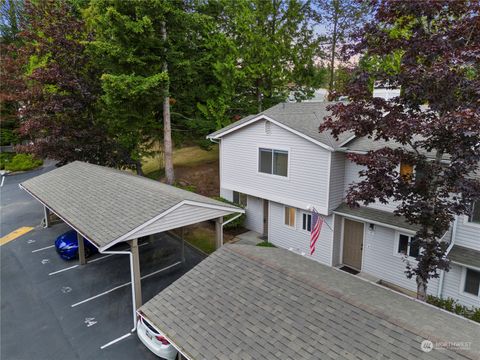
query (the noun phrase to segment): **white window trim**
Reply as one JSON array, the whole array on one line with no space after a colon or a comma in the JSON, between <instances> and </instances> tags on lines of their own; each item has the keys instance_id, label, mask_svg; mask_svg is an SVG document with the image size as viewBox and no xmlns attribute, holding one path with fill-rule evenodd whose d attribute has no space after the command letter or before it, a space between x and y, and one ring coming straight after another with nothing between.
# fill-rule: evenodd
<instances>
[{"instance_id":1,"label":"white window trim","mask_svg":"<svg viewBox=\"0 0 480 360\"><path fill-rule=\"evenodd\" d=\"M283 222L282 220L283 226L284 226L289 229L297 230L297 210L296 208L292 206L284 205L283 208ZM294 225L293 226L285 224L285 214L286 208L293 208L295 211L294 221Z\"/></svg>"},{"instance_id":2,"label":"white window trim","mask_svg":"<svg viewBox=\"0 0 480 360\"><path fill-rule=\"evenodd\" d=\"M467 269L470 269L477 272L480 272L480 270L476 268L467 266L462 266L462 270L460 282L459 293L467 297L478 300L480 297L480 286L479 289L478 295L475 295L464 291L466 279L466 275Z\"/></svg>"},{"instance_id":3,"label":"white window trim","mask_svg":"<svg viewBox=\"0 0 480 360\"><path fill-rule=\"evenodd\" d=\"M291 160L290 162L291 151L289 147L270 145L257 145L257 161L256 170L258 175L265 176L271 178L275 178L285 180L290 180L290 168ZM273 150L283 151L287 152L287 176L265 173L260 171L260 149L264 149ZM273 171L273 151L272 153L272 173Z\"/></svg>"},{"instance_id":4,"label":"white window trim","mask_svg":"<svg viewBox=\"0 0 480 360\"><path fill-rule=\"evenodd\" d=\"M415 236L415 233L411 232L405 232L395 231L395 232L393 255L397 257L402 258L406 257L410 261L415 261L417 260L413 257L409 256L410 248L410 244L411 238ZM399 239L400 235L404 235L409 237L409 242L407 248L407 254L403 254L398 252ZM421 254L421 250L420 248L420 252Z\"/></svg>"},{"instance_id":5,"label":"white window trim","mask_svg":"<svg viewBox=\"0 0 480 360\"><path fill-rule=\"evenodd\" d=\"M309 214L311 217L312 213L310 212L304 211L300 211L299 228L302 232L310 235L311 233L311 231L306 230L308 229L303 229L303 216L304 214L308 216Z\"/></svg>"}]
</instances>

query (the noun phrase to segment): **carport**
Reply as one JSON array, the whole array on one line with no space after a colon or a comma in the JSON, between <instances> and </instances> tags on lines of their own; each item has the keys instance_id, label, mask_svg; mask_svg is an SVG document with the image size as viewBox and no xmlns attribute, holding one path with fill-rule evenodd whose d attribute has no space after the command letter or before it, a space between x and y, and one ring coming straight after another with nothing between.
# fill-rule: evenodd
<instances>
[{"instance_id":1,"label":"carport","mask_svg":"<svg viewBox=\"0 0 480 360\"><path fill-rule=\"evenodd\" d=\"M97 247L100 253L129 255L130 260L134 329L136 325L136 311L142 304L142 299L138 242L139 238L209 220L215 220L217 248L223 245L223 226L234 218L224 222L222 217L237 213L238 217L245 211L232 205L126 172L87 163L77 161L23 182L19 186L44 205L45 213L45 227L49 226L49 213L55 214L77 232L79 251L79 261L81 265L87 264L82 237ZM121 242L129 243L130 251L115 251L110 248ZM182 245L182 260L184 258Z\"/></svg>"}]
</instances>

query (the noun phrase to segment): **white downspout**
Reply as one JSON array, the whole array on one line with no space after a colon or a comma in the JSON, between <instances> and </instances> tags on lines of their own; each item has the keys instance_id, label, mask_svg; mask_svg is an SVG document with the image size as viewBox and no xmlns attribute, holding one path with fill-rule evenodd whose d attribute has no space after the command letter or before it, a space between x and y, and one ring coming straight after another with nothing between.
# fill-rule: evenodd
<instances>
[{"instance_id":1,"label":"white downspout","mask_svg":"<svg viewBox=\"0 0 480 360\"><path fill-rule=\"evenodd\" d=\"M137 323L136 319L137 315L135 305L135 286L134 282L133 263L133 254L129 251L100 251L100 253L105 254L120 254L129 255L130 262L131 284L132 296L133 318L134 326L132 330L130 331L132 332L136 331Z\"/></svg>"},{"instance_id":2,"label":"white downspout","mask_svg":"<svg viewBox=\"0 0 480 360\"><path fill-rule=\"evenodd\" d=\"M456 234L458 216L456 216L453 224L451 241L447 249L446 248L445 256L447 256L453 247L454 245ZM445 271L441 270L438 288L437 293L437 297L442 299L443 295L443 287L444 283Z\"/></svg>"}]
</instances>

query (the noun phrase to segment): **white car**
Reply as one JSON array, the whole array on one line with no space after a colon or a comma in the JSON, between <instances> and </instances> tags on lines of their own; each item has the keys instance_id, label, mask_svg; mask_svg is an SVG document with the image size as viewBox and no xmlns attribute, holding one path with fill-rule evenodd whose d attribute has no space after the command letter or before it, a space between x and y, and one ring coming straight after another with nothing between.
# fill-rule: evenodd
<instances>
[{"instance_id":1,"label":"white car","mask_svg":"<svg viewBox=\"0 0 480 360\"><path fill-rule=\"evenodd\" d=\"M175 360L177 356L178 351L170 344L166 338L147 321L142 313L137 313L138 322L137 323L137 334L139 338L146 347L156 355L167 360Z\"/></svg>"}]
</instances>

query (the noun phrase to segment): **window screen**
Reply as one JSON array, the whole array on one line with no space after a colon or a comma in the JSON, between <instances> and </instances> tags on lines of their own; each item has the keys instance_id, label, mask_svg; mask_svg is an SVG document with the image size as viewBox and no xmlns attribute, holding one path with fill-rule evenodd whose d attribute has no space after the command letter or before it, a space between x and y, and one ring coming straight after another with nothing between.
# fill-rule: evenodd
<instances>
[{"instance_id":1,"label":"window screen","mask_svg":"<svg viewBox=\"0 0 480 360\"><path fill-rule=\"evenodd\" d=\"M409 240L409 236L401 234L399 237L398 248L398 253L407 254L408 244Z\"/></svg>"},{"instance_id":2,"label":"window screen","mask_svg":"<svg viewBox=\"0 0 480 360\"><path fill-rule=\"evenodd\" d=\"M288 170L288 152L284 151L274 150L274 151L273 174L283 176L287 176Z\"/></svg>"},{"instance_id":3,"label":"window screen","mask_svg":"<svg viewBox=\"0 0 480 360\"><path fill-rule=\"evenodd\" d=\"M305 230L309 232L311 231L311 215L309 214L305 214L304 212L302 220L302 229Z\"/></svg>"},{"instance_id":4,"label":"window screen","mask_svg":"<svg viewBox=\"0 0 480 360\"><path fill-rule=\"evenodd\" d=\"M473 203L472 208L471 214L468 221L476 223L480 223L480 201L478 201Z\"/></svg>"},{"instance_id":5,"label":"window screen","mask_svg":"<svg viewBox=\"0 0 480 360\"><path fill-rule=\"evenodd\" d=\"M295 226L295 212L296 214L295 208L286 206L285 209L285 225L293 227Z\"/></svg>"},{"instance_id":6,"label":"window screen","mask_svg":"<svg viewBox=\"0 0 480 360\"><path fill-rule=\"evenodd\" d=\"M480 280L480 271L476 271L468 268L467 267L466 272L464 290L466 292L475 295L479 296Z\"/></svg>"},{"instance_id":7,"label":"window screen","mask_svg":"<svg viewBox=\"0 0 480 360\"><path fill-rule=\"evenodd\" d=\"M261 148L259 151L259 172L271 174L272 172L272 153L273 153L271 149L265 149Z\"/></svg>"}]
</instances>

